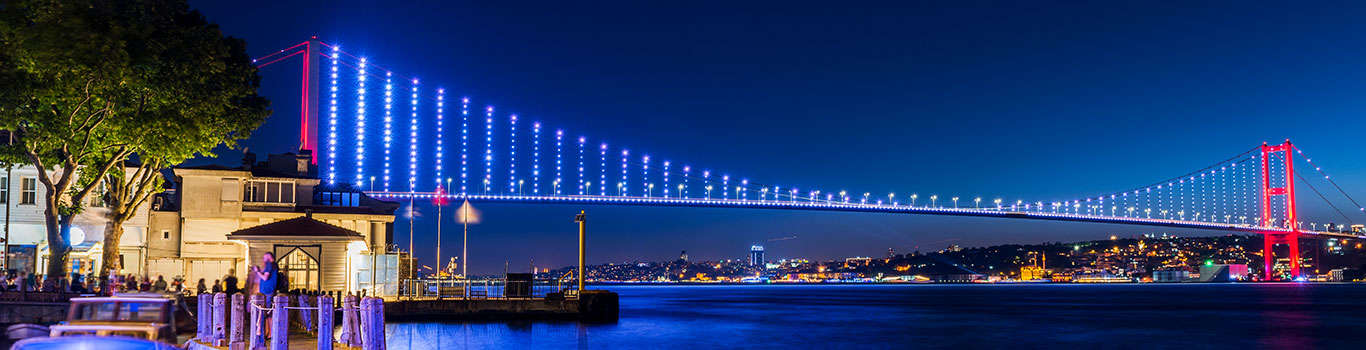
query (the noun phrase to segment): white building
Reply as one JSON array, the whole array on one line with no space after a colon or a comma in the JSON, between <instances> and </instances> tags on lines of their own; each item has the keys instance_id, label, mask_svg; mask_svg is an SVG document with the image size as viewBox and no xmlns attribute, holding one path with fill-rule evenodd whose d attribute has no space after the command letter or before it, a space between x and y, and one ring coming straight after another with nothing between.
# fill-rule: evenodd
<instances>
[{"instance_id":1,"label":"white building","mask_svg":"<svg viewBox=\"0 0 1366 350\"><path fill-rule=\"evenodd\" d=\"M3 267L8 270L44 273L47 259L44 201L46 191L39 181L37 169L31 166L18 166L8 171L0 170L0 215L8 214L9 219L3 222L8 234L8 265ZM71 256L71 271L84 273L99 267L104 234L108 225L107 216L109 212L99 191L94 191L87 197L85 209L72 219L71 242L73 249ZM124 234L120 242L120 255L124 263L120 273L145 274L146 245L149 204L144 204L133 218L124 223ZM59 171L51 176L59 176Z\"/></svg>"}]
</instances>

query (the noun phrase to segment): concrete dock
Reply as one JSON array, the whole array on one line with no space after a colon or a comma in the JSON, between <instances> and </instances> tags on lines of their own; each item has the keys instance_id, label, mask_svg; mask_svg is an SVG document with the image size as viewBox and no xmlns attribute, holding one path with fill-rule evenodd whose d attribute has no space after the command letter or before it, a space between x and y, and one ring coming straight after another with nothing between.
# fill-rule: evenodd
<instances>
[{"instance_id":1,"label":"concrete dock","mask_svg":"<svg viewBox=\"0 0 1366 350\"><path fill-rule=\"evenodd\" d=\"M501 298L479 299L434 299L436 298L387 300L384 305L385 319L391 321L430 321L484 319L564 319L594 322L615 322L619 316L619 297L615 292L590 290L585 292L578 298Z\"/></svg>"}]
</instances>

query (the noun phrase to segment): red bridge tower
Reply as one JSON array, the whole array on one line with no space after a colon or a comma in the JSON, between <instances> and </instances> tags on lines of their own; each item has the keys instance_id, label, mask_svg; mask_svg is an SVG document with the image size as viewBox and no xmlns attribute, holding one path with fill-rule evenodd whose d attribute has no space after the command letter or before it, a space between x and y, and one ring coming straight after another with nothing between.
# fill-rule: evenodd
<instances>
[{"instance_id":1,"label":"red bridge tower","mask_svg":"<svg viewBox=\"0 0 1366 350\"><path fill-rule=\"evenodd\" d=\"M1290 275L1294 278L1300 277L1300 255L1299 246L1300 228L1297 220L1294 188L1293 147L1290 141L1286 140L1283 144L1275 145L1269 145L1265 143L1261 146L1262 174L1261 219L1259 224L1263 227L1272 227L1271 199L1275 196L1284 196L1285 208L1285 228L1289 231L1272 231L1264 232L1264 247L1263 251L1265 274L1270 278L1275 259L1274 246L1278 244L1285 244L1289 247L1288 256L1290 263ZM1282 187L1272 187L1269 162L1270 155L1278 152L1283 152L1282 160L1284 164L1285 174Z\"/></svg>"}]
</instances>

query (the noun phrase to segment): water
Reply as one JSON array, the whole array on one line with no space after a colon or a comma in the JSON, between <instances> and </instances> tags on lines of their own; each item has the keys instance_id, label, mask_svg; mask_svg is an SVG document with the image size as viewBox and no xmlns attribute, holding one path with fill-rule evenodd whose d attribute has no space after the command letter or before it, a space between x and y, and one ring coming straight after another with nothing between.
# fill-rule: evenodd
<instances>
[{"instance_id":1,"label":"water","mask_svg":"<svg viewBox=\"0 0 1366 350\"><path fill-rule=\"evenodd\" d=\"M474 349L497 348L591 349L834 348L1056 348L1075 345L1080 348L1359 348L1366 343L1366 305L1366 284L1210 284L1030 285L877 285L609 286L621 296L620 322L610 324L583 324L573 321L420 323L389 324L390 349Z\"/></svg>"}]
</instances>

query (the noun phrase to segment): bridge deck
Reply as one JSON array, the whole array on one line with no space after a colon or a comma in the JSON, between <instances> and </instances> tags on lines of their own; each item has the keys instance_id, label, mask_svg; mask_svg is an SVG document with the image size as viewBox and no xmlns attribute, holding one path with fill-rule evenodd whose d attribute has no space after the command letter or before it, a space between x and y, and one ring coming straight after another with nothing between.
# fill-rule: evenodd
<instances>
[{"instance_id":1,"label":"bridge deck","mask_svg":"<svg viewBox=\"0 0 1366 350\"><path fill-rule=\"evenodd\" d=\"M1011 210L1007 207L998 208L951 208L901 205L793 201L678 198L615 196L570 195L552 196L504 195L474 195L391 192L367 192L372 196L382 199L396 200L413 199L434 199L441 197L452 200L468 200L474 202L636 206L673 207L803 210L933 215L1003 218L1138 225L1244 232L1262 234L1289 233L1288 229L1273 227L1261 227L1245 224L1135 217L1061 213ZM1299 234L1348 238L1366 238L1366 235L1360 233L1301 230Z\"/></svg>"}]
</instances>

